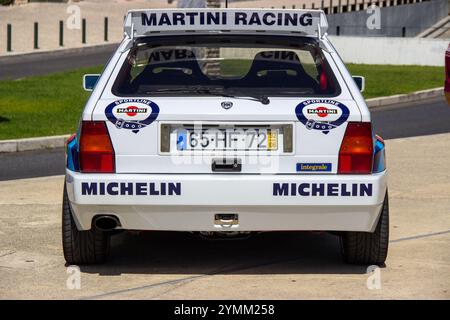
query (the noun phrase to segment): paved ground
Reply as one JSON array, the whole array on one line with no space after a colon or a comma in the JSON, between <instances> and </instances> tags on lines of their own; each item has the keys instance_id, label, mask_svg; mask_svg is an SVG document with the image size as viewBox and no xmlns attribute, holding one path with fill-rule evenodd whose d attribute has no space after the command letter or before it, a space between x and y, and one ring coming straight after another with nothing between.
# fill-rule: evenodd
<instances>
[{"instance_id":1,"label":"paved ground","mask_svg":"<svg viewBox=\"0 0 450 320\"><path fill-rule=\"evenodd\" d=\"M444 100L441 98L433 101L405 105L397 105L389 108L377 109L372 111L373 120L376 132L386 139L450 132L450 108ZM59 149L32 151L8 154L0 154L0 168L8 168L8 170L0 170L0 181L13 179L26 178L64 174L65 162L64 149Z\"/></svg>"},{"instance_id":2,"label":"paved ground","mask_svg":"<svg viewBox=\"0 0 450 320\"><path fill-rule=\"evenodd\" d=\"M384 138L389 139L425 135L450 132L450 108L443 96L430 101L422 101L413 103L401 104L371 110L371 114L373 122L374 130Z\"/></svg>"},{"instance_id":3,"label":"paved ground","mask_svg":"<svg viewBox=\"0 0 450 320\"><path fill-rule=\"evenodd\" d=\"M390 174L391 240L389 256L385 268L381 269L381 290L367 290L366 283L368 277L365 267L344 265L340 259L337 237L326 234L288 233L267 233L245 241L207 242L185 233L145 233L135 234L123 233L113 238L111 259L103 266L81 267L81 290L70 290L66 288L67 273L61 250L60 219L61 195L63 183L63 176L0 182L0 298L30 298L45 299L62 298L103 299L117 298L172 299L232 299L289 298L293 299L312 298L370 298L427 298L450 299L450 163L450 133L392 140L387 141L388 162Z\"/></svg>"},{"instance_id":4,"label":"paved ground","mask_svg":"<svg viewBox=\"0 0 450 320\"><path fill-rule=\"evenodd\" d=\"M0 57L0 80L13 80L31 76L36 76L65 71L72 70L84 67L88 67L105 65L116 49L119 44L110 44L101 46L89 47L60 51L41 53L35 53L27 55L16 56Z\"/></svg>"},{"instance_id":5,"label":"paved ground","mask_svg":"<svg viewBox=\"0 0 450 320\"><path fill-rule=\"evenodd\" d=\"M0 153L0 181L24 178L29 178L64 174L65 170L65 154L63 148L55 148L57 149L31 151L12 153Z\"/></svg>"}]
</instances>

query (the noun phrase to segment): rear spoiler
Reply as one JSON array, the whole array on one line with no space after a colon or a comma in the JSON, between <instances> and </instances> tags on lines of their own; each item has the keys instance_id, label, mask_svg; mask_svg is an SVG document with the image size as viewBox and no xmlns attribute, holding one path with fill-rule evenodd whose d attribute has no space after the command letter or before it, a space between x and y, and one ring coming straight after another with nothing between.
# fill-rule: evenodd
<instances>
[{"instance_id":1,"label":"rear spoiler","mask_svg":"<svg viewBox=\"0 0 450 320\"><path fill-rule=\"evenodd\" d=\"M325 14L322 10L295 10L291 9L275 10L253 9L158 9L154 10L133 10L129 11L125 19L124 30L125 36L132 39L163 33L186 33L199 32L203 33L211 31L218 32L225 32L230 31L246 33L264 32L273 33L290 33L313 37L321 38L326 32L328 28L328 23Z\"/></svg>"}]
</instances>

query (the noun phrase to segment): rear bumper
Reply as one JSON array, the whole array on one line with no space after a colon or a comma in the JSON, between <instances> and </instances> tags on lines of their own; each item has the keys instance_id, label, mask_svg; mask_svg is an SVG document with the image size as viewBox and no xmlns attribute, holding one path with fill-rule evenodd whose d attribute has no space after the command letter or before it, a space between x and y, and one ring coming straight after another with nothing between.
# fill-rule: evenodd
<instances>
[{"instance_id":1,"label":"rear bumper","mask_svg":"<svg viewBox=\"0 0 450 320\"><path fill-rule=\"evenodd\" d=\"M80 230L87 230L91 228L92 218L97 215L105 214L118 216L123 229L138 230L206 231L264 231L297 230L358 231L373 231L377 223L387 187L387 172L368 175L276 175L182 174L178 175L158 174L83 174L67 170L66 180L68 195L77 225ZM228 227L215 224L215 214L238 214L238 224Z\"/></svg>"}]
</instances>

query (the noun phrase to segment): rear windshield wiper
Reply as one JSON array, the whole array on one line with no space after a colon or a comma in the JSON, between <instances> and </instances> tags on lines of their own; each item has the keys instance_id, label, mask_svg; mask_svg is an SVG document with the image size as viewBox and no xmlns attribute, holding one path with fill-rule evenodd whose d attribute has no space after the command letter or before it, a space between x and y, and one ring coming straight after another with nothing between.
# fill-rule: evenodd
<instances>
[{"instance_id":1,"label":"rear windshield wiper","mask_svg":"<svg viewBox=\"0 0 450 320\"><path fill-rule=\"evenodd\" d=\"M223 88L200 88L195 92L219 96L240 99L246 99L246 97L250 97L252 101L253 100L259 101L261 103L265 105L269 104L270 102L269 98L267 96L254 94L242 93L242 95L232 90Z\"/></svg>"},{"instance_id":2,"label":"rear windshield wiper","mask_svg":"<svg viewBox=\"0 0 450 320\"><path fill-rule=\"evenodd\" d=\"M199 87L164 88L146 92L146 94L169 93L173 92L175 93L188 94L192 93L208 95L219 96L231 98L242 99L246 99L246 95L247 96L253 99L250 100L255 100L260 102L265 105L270 103L269 97L262 95L250 94L244 93L241 95L235 94L231 91L220 87L203 87L199 86Z\"/></svg>"},{"instance_id":3,"label":"rear windshield wiper","mask_svg":"<svg viewBox=\"0 0 450 320\"><path fill-rule=\"evenodd\" d=\"M228 89L227 91L230 97L236 98L240 98L249 97L253 99L251 100L255 100L260 102L265 105L269 104L270 103L270 99L267 96L267 95L252 93L245 93L241 91L235 91L232 89Z\"/></svg>"}]
</instances>

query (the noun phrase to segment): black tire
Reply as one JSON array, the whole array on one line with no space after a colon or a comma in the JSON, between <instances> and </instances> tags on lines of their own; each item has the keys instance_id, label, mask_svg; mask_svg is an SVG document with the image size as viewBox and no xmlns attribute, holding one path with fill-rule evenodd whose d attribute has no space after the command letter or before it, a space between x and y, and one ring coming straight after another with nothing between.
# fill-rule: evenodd
<instances>
[{"instance_id":1,"label":"black tire","mask_svg":"<svg viewBox=\"0 0 450 320\"><path fill-rule=\"evenodd\" d=\"M373 233L367 232L344 232L341 236L342 253L345 261L350 264L369 265L384 265L388 253L389 235L389 210L388 193L386 192L384 201L377 227Z\"/></svg>"},{"instance_id":2,"label":"black tire","mask_svg":"<svg viewBox=\"0 0 450 320\"><path fill-rule=\"evenodd\" d=\"M64 185L64 191L62 209L62 240L64 256L65 259L68 264L79 265L94 264L103 263L106 259L109 253L109 245L110 235L99 230L93 227L89 230L85 231L79 231L77 228L73 218L71 209L67 194L66 185Z\"/></svg>"}]
</instances>

